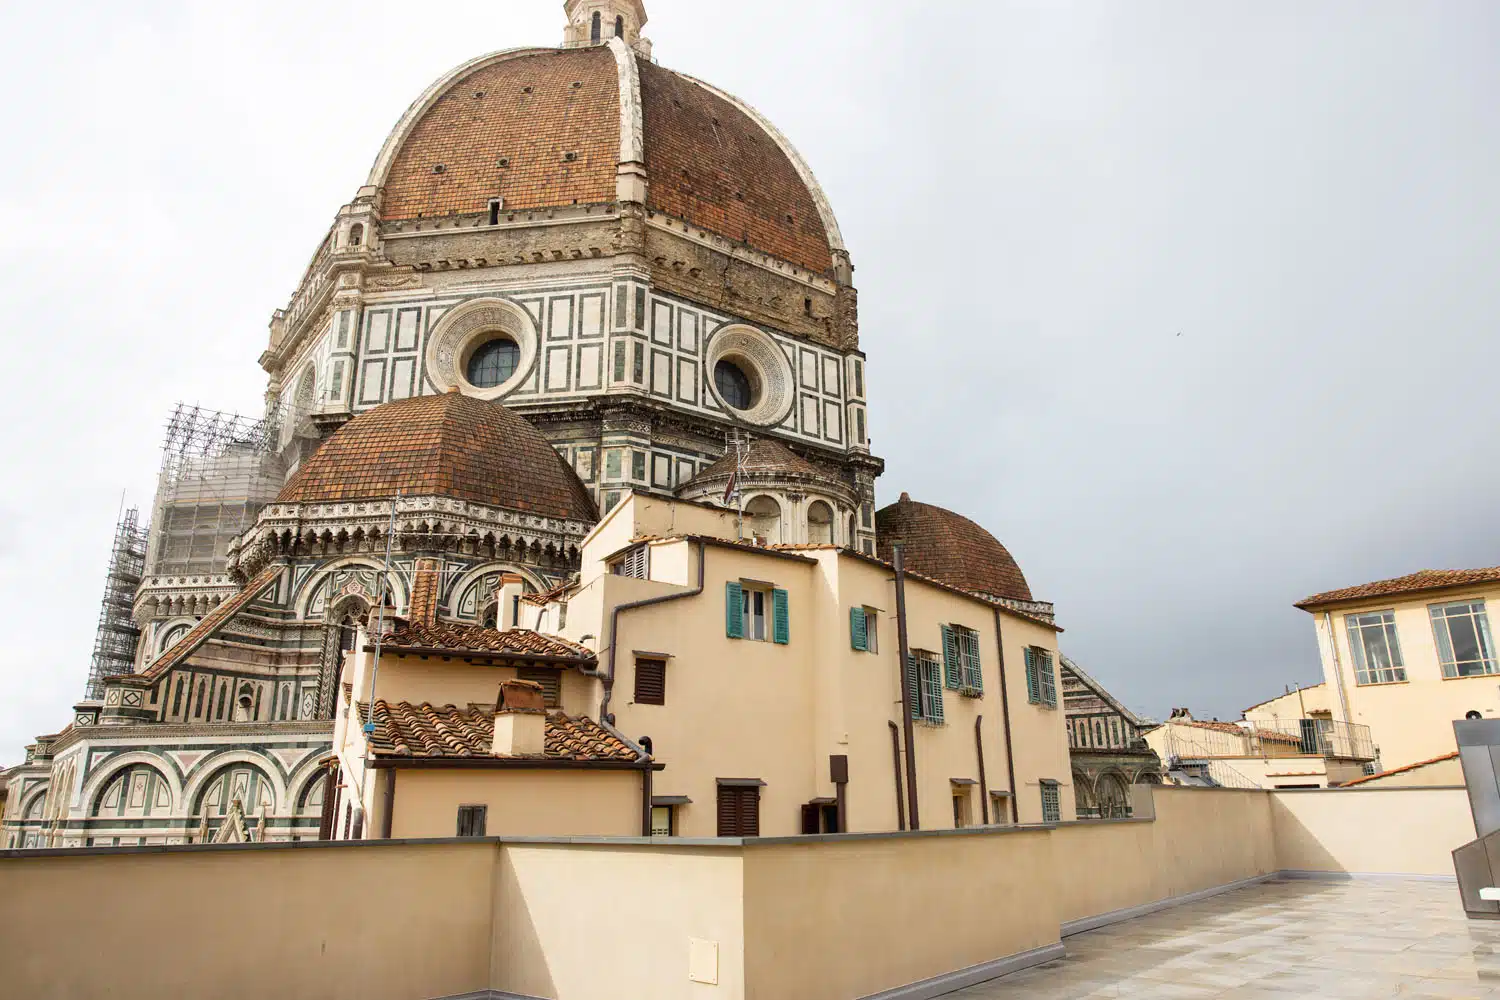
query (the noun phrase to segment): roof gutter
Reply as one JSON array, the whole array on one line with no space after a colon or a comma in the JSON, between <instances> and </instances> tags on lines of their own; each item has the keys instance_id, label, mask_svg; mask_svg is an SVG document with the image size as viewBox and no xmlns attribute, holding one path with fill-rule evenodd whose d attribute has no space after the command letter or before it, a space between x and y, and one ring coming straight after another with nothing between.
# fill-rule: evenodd
<instances>
[{"instance_id":1,"label":"roof gutter","mask_svg":"<svg viewBox=\"0 0 1500 1000\"><path fill-rule=\"evenodd\" d=\"M614 725L614 717L609 711L615 681L620 618L624 612L699 596L703 593L705 580L705 561L706 545L703 539L695 539L698 546L697 571L697 586L690 590L617 605L612 611L607 666L602 670L581 669L584 676L602 679L604 689L597 721L610 726Z\"/></svg>"},{"instance_id":2,"label":"roof gutter","mask_svg":"<svg viewBox=\"0 0 1500 1000\"><path fill-rule=\"evenodd\" d=\"M396 646L387 644L382 648L389 654L405 656L440 657L445 659L480 660L491 662L501 661L535 663L564 666L581 666L595 661L593 657L578 655L511 653L495 651L459 649L438 647ZM363 651L374 652L375 644L366 644Z\"/></svg>"}]
</instances>

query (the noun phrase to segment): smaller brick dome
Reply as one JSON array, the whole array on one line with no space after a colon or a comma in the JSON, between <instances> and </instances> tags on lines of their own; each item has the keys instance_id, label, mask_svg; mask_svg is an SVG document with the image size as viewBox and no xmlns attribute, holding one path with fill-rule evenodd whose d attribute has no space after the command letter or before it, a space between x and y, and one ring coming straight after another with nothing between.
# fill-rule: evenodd
<instances>
[{"instance_id":1,"label":"smaller brick dome","mask_svg":"<svg viewBox=\"0 0 1500 1000\"><path fill-rule=\"evenodd\" d=\"M899 502L881 509L875 516L880 558L890 561L893 556L892 546L897 543L904 544L905 564L909 570L961 589L994 597L1030 602L1034 599L1020 567L1002 544L979 524L950 510L913 501L903 492Z\"/></svg>"},{"instance_id":2,"label":"smaller brick dome","mask_svg":"<svg viewBox=\"0 0 1500 1000\"><path fill-rule=\"evenodd\" d=\"M278 496L277 503L322 503L387 498L395 494L444 496L551 517L594 522L598 513L587 489L567 463L532 424L503 405L451 392L390 402L352 418L306 459Z\"/></svg>"}]
</instances>

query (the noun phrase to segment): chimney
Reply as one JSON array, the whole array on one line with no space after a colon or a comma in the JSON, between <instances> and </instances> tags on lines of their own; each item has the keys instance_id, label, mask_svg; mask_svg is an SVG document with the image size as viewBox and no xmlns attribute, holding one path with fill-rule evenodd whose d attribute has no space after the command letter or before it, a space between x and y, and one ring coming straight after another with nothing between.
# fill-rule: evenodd
<instances>
[{"instance_id":1,"label":"chimney","mask_svg":"<svg viewBox=\"0 0 1500 1000\"><path fill-rule=\"evenodd\" d=\"M535 682L520 680L506 680L501 683L496 711L492 751L495 756L504 757L542 756L545 751L545 710L543 687Z\"/></svg>"},{"instance_id":2,"label":"chimney","mask_svg":"<svg viewBox=\"0 0 1500 1000\"><path fill-rule=\"evenodd\" d=\"M502 630L520 627L519 616L519 599L525 592L525 581L519 574L505 573L500 578L500 584L497 613L497 627Z\"/></svg>"},{"instance_id":3,"label":"chimney","mask_svg":"<svg viewBox=\"0 0 1500 1000\"><path fill-rule=\"evenodd\" d=\"M409 620L415 625L430 626L436 623L440 576L440 562L434 558L418 558L415 562L414 576L409 611Z\"/></svg>"}]
</instances>

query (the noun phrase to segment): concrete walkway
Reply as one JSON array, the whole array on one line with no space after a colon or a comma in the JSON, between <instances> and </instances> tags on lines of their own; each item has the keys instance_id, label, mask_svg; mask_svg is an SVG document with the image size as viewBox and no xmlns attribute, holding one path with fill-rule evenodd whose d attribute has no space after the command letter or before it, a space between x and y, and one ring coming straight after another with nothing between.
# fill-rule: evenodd
<instances>
[{"instance_id":1,"label":"concrete walkway","mask_svg":"<svg viewBox=\"0 0 1500 1000\"><path fill-rule=\"evenodd\" d=\"M1409 880L1310 881L1277 880L1066 939L1066 958L950 995L951 1000L1074 1000L1078 998L1221 998L1232 1000L1289 1000L1293 998L1500 998L1500 922L1468 921L1463 914L1455 884Z\"/></svg>"}]
</instances>

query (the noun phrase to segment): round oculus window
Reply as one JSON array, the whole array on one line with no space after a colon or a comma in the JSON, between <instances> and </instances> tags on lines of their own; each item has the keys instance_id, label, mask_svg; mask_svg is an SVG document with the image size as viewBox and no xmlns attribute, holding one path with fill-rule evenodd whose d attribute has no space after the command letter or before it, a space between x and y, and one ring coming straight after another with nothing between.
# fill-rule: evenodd
<instances>
[{"instance_id":1,"label":"round oculus window","mask_svg":"<svg viewBox=\"0 0 1500 1000\"><path fill-rule=\"evenodd\" d=\"M507 338L497 338L488 341L475 349L468 362L466 376L470 384L480 389L489 389L503 384L513 377L519 365L521 350L514 341Z\"/></svg>"},{"instance_id":2,"label":"round oculus window","mask_svg":"<svg viewBox=\"0 0 1500 1000\"><path fill-rule=\"evenodd\" d=\"M728 406L738 410L749 410L753 404L753 395L752 384L749 378L741 368L729 360L720 360L715 367L715 386L720 396Z\"/></svg>"}]
</instances>

